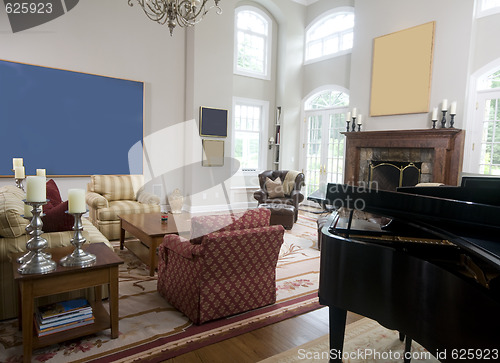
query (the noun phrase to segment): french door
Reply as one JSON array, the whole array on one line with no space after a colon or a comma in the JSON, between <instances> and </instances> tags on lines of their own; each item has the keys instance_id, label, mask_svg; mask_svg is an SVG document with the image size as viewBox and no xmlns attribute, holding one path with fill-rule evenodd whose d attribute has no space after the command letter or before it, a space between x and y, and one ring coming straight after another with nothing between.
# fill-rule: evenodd
<instances>
[{"instance_id":1,"label":"french door","mask_svg":"<svg viewBox=\"0 0 500 363\"><path fill-rule=\"evenodd\" d=\"M345 119L347 109L344 107L334 109L307 111L306 113L303 148L303 159L306 188L306 196L311 194L317 190L324 188L327 183L343 183L344 175L344 153L345 137L339 132L346 131L346 125Z\"/></svg>"}]
</instances>

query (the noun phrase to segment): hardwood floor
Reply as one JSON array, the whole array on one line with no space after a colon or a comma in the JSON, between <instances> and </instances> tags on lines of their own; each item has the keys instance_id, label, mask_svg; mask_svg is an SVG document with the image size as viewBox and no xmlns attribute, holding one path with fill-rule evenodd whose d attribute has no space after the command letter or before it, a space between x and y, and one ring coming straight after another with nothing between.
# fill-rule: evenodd
<instances>
[{"instance_id":1,"label":"hardwood floor","mask_svg":"<svg viewBox=\"0 0 500 363\"><path fill-rule=\"evenodd\" d=\"M282 321L223 341L218 343L207 346L165 361L169 363L205 363L209 362L226 363L253 363L272 356L320 337L328 333L328 308L326 307L314 311L291 318ZM347 320L347 324L359 320L362 316L352 313L348 313Z\"/></svg>"}]
</instances>

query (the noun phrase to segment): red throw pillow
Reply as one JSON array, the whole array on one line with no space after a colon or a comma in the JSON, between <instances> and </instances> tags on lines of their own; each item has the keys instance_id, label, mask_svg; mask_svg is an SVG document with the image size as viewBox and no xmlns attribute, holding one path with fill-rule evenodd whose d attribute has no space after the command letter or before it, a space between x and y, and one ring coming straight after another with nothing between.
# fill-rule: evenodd
<instances>
[{"instance_id":1,"label":"red throw pillow","mask_svg":"<svg viewBox=\"0 0 500 363\"><path fill-rule=\"evenodd\" d=\"M53 179L49 179L46 184L46 196L48 200L47 204L42 207L45 212L55 207L61 203L62 203L62 198L61 200L60 192L54 180Z\"/></svg>"},{"instance_id":2,"label":"red throw pillow","mask_svg":"<svg viewBox=\"0 0 500 363\"><path fill-rule=\"evenodd\" d=\"M68 209L68 201L65 201L50 209L49 210L43 209L45 214L42 218L43 225L42 230L45 232L71 231L74 224L74 218L71 214L65 213Z\"/></svg>"}]
</instances>

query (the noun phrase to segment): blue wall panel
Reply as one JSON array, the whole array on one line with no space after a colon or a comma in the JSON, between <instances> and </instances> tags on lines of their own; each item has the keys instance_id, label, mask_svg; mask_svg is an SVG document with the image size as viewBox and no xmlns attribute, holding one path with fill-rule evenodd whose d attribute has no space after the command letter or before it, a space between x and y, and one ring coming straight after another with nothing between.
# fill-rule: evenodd
<instances>
[{"instance_id":1,"label":"blue wall panel","mask_svg":"<svg viewBox=\"0 0 500 363\"><path fill-rule=\"evenodd\" d=\"M72 176L77 175L108 174L129 174L128 154L133 145L143 139L143 114L144 84L139 82L5 61L0 62L0 176L12 176L12 157L23 157L27 175L34 175L37 168L45 168L48 175ZM134 159L142 161L142 154Z\"/></svg>"}]
</instances>

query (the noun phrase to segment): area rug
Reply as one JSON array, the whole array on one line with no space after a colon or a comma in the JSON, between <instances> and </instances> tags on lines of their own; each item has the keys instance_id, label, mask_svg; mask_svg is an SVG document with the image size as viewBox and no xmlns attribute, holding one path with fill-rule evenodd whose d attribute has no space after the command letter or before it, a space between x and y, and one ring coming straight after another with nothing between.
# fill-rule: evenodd
<instances>
[{"instance_id":1,"label":"area rug","mask_svg":"<svg viewBox=\"0 0 500 363\"><path fill-rule=\"evenodd\" d=\"M116 242L115 251L126 263L119 268L119 337L111 340L109 329L97 334L36 350L33 353L33 362L160 362L184 353L267 325L320 307L317 294L319 279L319 252L316 247L317 235L314 216L302 213L292 230L285 232L285 241L282 246L277 266L277 303L272 305L224 319L217 320L198 326L194 325L182 314L168 304L156 291L157 276L150 277L148 268L130 252L126 250L120 251ZM22 362L22 336L18 329L17 319L0 322L0 362Z\"/></svg>"},{"instance_id":2,"label":"area rug","mask_svg":"<svg viewBox=\"0 0 500 363\"><path fill-rule=\"evenodd\" d=\"M375 321L368 318L363 318L346 326L342 358L344 363L376 362L395 363L399 363L403 362L404 354L404 342L399 341L399 334L397 331L389 330L383 327ZM329 351L329 336L325 335L308 343L261 361L260 363L292 363L296 362L307 363L327 363L330 358L336 358L341 354ZM411 362L430 362L437 363L440 362L419 344L412 341Z\"/></svg>"}]
</instances>

